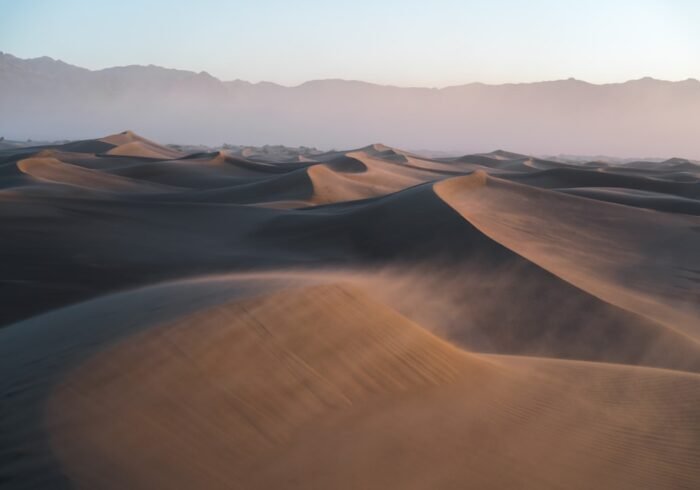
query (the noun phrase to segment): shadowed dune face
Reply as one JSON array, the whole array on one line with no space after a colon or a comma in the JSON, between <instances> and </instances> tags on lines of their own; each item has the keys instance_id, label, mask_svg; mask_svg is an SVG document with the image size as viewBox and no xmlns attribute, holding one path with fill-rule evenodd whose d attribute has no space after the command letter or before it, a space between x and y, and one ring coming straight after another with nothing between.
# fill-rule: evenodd
<instances>
[{"instance_id":1,"label":"shadowed dune face","mask_svg":"<svg viewBox=\"0 0 700 490\"><path fill-rule=\"evenodd\" d=\"M465 488L692 488L700 478L700 217L700 166L690 161L565 164L502 151L434 160L378 144L346 152L319 153L275 147L188 154L125 131L99 140L0 151L0 250L6 265L0 281L5 306L0 312L0 482L8 488Z\"/></svg>"}]
</instances>

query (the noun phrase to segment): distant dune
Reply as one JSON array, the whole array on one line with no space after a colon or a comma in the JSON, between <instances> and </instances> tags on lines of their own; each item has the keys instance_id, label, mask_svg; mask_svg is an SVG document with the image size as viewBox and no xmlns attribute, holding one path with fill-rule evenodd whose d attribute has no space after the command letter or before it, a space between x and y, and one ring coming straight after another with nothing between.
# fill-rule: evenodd
<instances>
[{"instance_id":1,"label":"distant dune","mask_svg":"<svg viewBox=\"0 0 700 490\"><path fill-rule=\"evenodd\" d=\"M4 263L0 281L0 484L3 488L174 489L438 489L692 489L700 479L700 171L695 160L565 163L502 150L432 159L378 143L340 152L253 146L189 153L127 131L98 139L0 149L0 253ZM18 63L48 78L57 61L36 60ZM105 76L60 64L60 77ZM317 83L292 89L265 88L282 91L315 91ZM215 88L221 83L199 74Z\"/></svg>"},{"instance_id":2,"label":"distant dune","mask_svg":"<svg viewBox=\"0 0 700 490\"><path fill-rule=\"evenodd\" d=\"M119 127L129 127L164 142L218 145L225 143L255 145L272 143L314 146L324 149L357 147L378 140L400 148L475 153L502 147L529 154L607 155L621 157L684 157L700 159L697 142L700 123L700 80L671 82L647 78L600 86L573 79L521 84L490 85L475 83L444 88L403 88L342 80L316 80L292 88L265 82L221 81L208 74L150 66L130 66L91 71L45 57L24 60L0 52L0 135L10 139L75 139L90 134L97 137Z\"/></svg>"}]
</instances>

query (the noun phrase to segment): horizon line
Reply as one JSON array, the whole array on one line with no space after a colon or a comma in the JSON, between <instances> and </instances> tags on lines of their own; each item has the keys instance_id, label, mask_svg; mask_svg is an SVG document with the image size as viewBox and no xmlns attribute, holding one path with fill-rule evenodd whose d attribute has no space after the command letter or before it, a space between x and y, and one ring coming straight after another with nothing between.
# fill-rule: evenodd
<instances>
[{"instance_id":1,"label":"horizon line","mask_svg":"<svg viewBox=\"0 0 700 490\"><path fill-rule=\"evenodd\" d=\"M569 82L576 82L591 86L600 87L615 85L622 85L635 82L651 81L665 83L685 83L689 82L700 83L700 79L692 77L678 80L670 80L657 78L649 76L614 82L595 83L573 77L534 81L496 83L476 81L466 82L441 86L401 85L380 83L356 79L347 79L334 77L310 79L294 85L285 85L277 82L262 80L254 82L237 78L230 80L225 80L209 73L205 70L197 71L189 69L173 68L155 64L139 64L117 65L94 69L70 63L58 58L54 58L47 55L29 58L22 58L0 50L0 56L5 55L23 61L48 60L93 73L126 68L154 68L169 71L190 73L196 76L204 76L214 79L220 83L243 83L253 85L273 85L277 87L290 89L299 88L312 83L323 82L334 82L357 83L387 88L408 89L441 90L477 85L492 87Z\"/></svg>"},{"instance_id":2,"label":"horizon line","mask_svg":"<svg viewBox=\"0 0 700 490\"><path fill-rule=\"evenodd\" d=\"M497 153L507 153L521 157L532 158L543 160L561 161L571 159L579 159L583 162L604 161L608 163L620 162L645 161L667 162L673 160L681 160L700 165L700 160L676 156L653 156L629 155L625 156L608 154L588 154L541 152L523 152L508 150L501 148L477 152L472 152L456 149L404 148L379 142L370 143L361 147L341 148L330 148L326 149L315 146L301 145L296 146L277 143L269 143L261 145L238 143L223 142L219 145L212 145L190 142L162 142L148 138L141 133L130 129L126 129L100 136L75 138L60 138L52 140L2 138L2 141L13 143L36 143L36 145L22 146L26 148L39 148L49 146L58 146L72 143L101 141L110 137L129 134L133 137L145 140L160 146L186 148L200 148L206 151L223 151L227 145L240 148L263 148L267 146L291 149L307 148L325 153L358 151L379 145L391 150L414 155L422 158L457 158L467 156L486 156Z\"/></svg>"}]
</instances>

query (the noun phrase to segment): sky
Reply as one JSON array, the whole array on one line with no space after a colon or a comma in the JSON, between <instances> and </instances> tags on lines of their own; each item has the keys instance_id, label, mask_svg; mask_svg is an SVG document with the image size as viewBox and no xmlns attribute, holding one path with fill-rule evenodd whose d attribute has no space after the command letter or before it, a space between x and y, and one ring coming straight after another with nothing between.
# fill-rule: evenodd
<instances>
[{"instance_id":1,"label":"sky","mask_svg":"<svg viewBox=\"0 0 700 490\"><path fill-rule=\"evenodd\" d=\"M573 77L594 83L619 82L648 76L668 80L700 78L700 0L419 0L373 0L333 1L309 0L199 1L155 0L0 0L0 50L22 58L48 56L91 69L134 64L153 65L207 72L223 80L269 81L292 86L314 79L343 78L390 85L439 87L474 82L494 83L529 82Z\"/></svg>"}]
</instances>

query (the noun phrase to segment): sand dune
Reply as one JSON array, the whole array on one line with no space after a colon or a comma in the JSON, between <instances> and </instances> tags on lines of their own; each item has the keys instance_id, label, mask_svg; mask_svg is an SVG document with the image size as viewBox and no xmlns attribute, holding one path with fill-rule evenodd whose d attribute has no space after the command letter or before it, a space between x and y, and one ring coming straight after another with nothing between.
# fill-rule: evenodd
<instances>
[{"instance_id":1,"label":"sand dune","mask_svg":"<svg viewBox=\"0 0 700 490\"><path fill-rule=\"evenodd\" d=\"M107 174L90 169L63 162L55 158L45 157L21 159L17 164L19 170L37 180L88 188L96 190L118 192L134 192L163 191L168 189L119 176Z\"/></svg>"},{"instance_id":2,"label":"sand dune","mask_svg":"<svg viewBox=\"0 0 700 490\"><path fill-rule=\"evenodd\" d=\"M562 163L503 151L436 160L378 144L344 152L271 147L185 153L129 132L50 147L0 149L0 247L5 265L0 281L4 303L0 319L0 486L11 488L304 488L530 488L691 489L700 481L700 244L696 168L691 161Z\"/></svg>"},{"instance_id":3,"label":"sand dune","mask_svg":"<svg viewBox=\"0 0 700 490\"><path fill-rule=\"evenodd\" d=\"M121 133L103 138L100 141L110 144L115 146L106 152L107 155L113 155L163 159L166 158L175 158L185 156L181 152L160 145L156 143L141 137L130 131L126 131Z\"/></svg>"},{"instance_id":4,"label":"sand dune","mask_svg":"<svg viewBox=\"0 0 700 490\"><path fill-rule=\"evenodd\" d=\"M605 187L595 188L580 187L582 188L575 188L561 189L561 191L571 194L620 204L668 212L695 215L700 215L700 200L681 197L670 194L632 189L616 188L607 188Z\"/></svg>"},{"instance_id":5,"label":"sand dune","mask_svg":"<svg viewBox=\"0 0 700 490\"><path fill-rule=\"evenodd\" d=\"M700 334L700 295L698 289L700 258L696 251L700 241L697 232L700 219L684 216L671 216L534 189L487 176L483 171L472 175L441 182L436 187L438 193L479 229L498 242L576 286L597 296L606 301L683 331L696 340Z\"/></svg>"}]
</instances>

